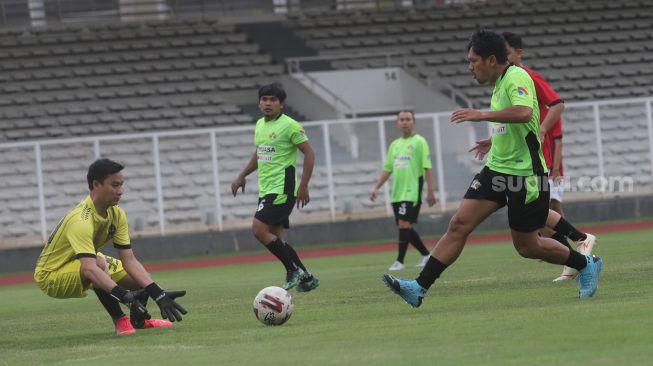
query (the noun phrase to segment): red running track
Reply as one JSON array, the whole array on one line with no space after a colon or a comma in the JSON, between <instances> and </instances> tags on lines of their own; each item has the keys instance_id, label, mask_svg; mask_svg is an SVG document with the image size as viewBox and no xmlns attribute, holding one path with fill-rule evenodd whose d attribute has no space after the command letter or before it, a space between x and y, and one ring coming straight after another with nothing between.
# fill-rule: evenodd
<instances>
[{"instance_id":1,"label":"red running track","mask_svg":"<svg viewBox=\"0 0 653 366\"><path fill-rule=\"evenodd\" d=\"M228 257L203 259L146 264L147 270L151 272L219 266L276 261L275 257L270 254L247 255ZM301 258L341 256L391 251L396 250L396 243L389 243L385 244L360 245L331 248L301 249ZM584 232L590 232L594 234L644 230L653 229L653 221L645 222L614 224L590 226L581 228ZM467 244L484 244L511 240L509 232L501 234L494 234L471 236ZM12 285L33 282L33 274L19 275L0 276L0 285ZM435 244L435 240L425 242L429 247Z\"/></svg>"}]
</instances>

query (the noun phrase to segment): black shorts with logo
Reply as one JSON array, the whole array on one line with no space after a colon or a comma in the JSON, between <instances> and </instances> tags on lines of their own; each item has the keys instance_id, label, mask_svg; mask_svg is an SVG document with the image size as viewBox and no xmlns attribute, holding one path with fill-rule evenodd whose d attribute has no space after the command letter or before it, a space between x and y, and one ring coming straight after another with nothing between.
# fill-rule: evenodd
<instances>
[{"instance_id":1,"label":"black shorts with logo","mask_svg":"<svg viewBox=\"0 0 653 366\"><path fill-rule=\"evenodd\" d=\"M263 197L259 197L257 210L254 217L264 223L270 226L274 226L283 225L284 228L289 228L289 217L293 210L296 199L294 196L288 196L286 202L281 204L273 204L278 195L276 194L268 194Z\"/></svg>"},{"instance_id":2,"label":"black shorts with logo","mask_svg":"<svg viewBox=\"0 0 653 366\"><path fill-rule=\"evenodd\" d=\"M545 226L549 210L549 191L548 178L546 174L540 174L527 177L510 175L496 172L484 167L481 172L474 177L464 197L466 199L481 199L493 201L499 203L500 207L507 205L509 225L511 229L521 232L530 232L540 229Z\"/></svg>"},{"instance_id":3,"label":"black shorts with logo","mask_svg":"<svg viewBox=\"0 0 653 366\"><path fill-rule=\"evenodd\" d=\"M399 220L407 221L411 223L417 223L418 218L421 205L421 203L414 204L413 202L407 201L403 201L399 202L394 202L392 203L395 219L397 225Z\"/></svg>"}]
</instances>

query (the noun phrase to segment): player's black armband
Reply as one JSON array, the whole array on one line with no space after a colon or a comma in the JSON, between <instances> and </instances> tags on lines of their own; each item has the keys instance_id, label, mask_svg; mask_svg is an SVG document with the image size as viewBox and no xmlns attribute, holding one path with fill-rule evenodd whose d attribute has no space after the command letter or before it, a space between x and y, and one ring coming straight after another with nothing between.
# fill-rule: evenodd
<instances>
[{"instance_id":1,"label":"player's black armband","mask_svg":"<svg viewBox=\"0 0 653 366\"><path fill-rule=\"evenodd\" d=\"M114 248L123 250L126 249L131 249L131 244L126 244L128 245L113 243Z\"/></svg>"},{"instance_id":2,"label":"player's black armband","mask_svg":"<svg viewBox=\"0 0 653 366\"><path fill-rule=\"evenodd\" d=\"M158 286L155 282L154 282L149 285L145 287L146 292L148 293L150 297L156 301L158 301L159 297L164 293L164 290Z\"/></svg>"},{"instance_id":3,"label":"player's black armband","mask_svg":"<svg viewBox=\"0 0 653 366\"><path fill-rule=\"evenodd\" d=\"M558 104L564 104L564 101L562 99L558 99L554 101L547 106L552 107Z\"/></svg>"}]
</instances>

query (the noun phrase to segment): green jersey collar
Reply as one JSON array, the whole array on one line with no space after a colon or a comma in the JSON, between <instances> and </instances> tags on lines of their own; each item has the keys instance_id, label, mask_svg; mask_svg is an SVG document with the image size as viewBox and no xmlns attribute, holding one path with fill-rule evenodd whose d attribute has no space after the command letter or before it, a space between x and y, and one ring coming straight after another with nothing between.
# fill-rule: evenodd
<instances>
[{"instance_id":1,"label":"green jersey collar","mask_svg":"<svg viewBox=\"0 0 653 366\"><path fill-rule=\"evenodd\" d=\"M273 122L278 120L285 114L282 112L275 118L270 120L266 120L264 116L263 118L266 123L269 122Z\"/></svg>"},{"instance_id":2,"label":"green jersey collar","mask_svg":"<svg viewBox=\"0 0 653 366\"><path fill-rule=\"evenodd\" d=\"M511 66L515 66L514 64L510 63L509 63L503 71L502 73L495 83L498 82L503 79L506 74Z\"/></svg>"}]
</instances>

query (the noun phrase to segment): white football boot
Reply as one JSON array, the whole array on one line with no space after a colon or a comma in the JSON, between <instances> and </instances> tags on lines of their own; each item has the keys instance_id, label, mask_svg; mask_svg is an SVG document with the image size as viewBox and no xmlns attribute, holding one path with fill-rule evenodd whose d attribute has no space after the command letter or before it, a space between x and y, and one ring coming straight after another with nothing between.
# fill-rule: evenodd
<instances>
[{"instance_id":1,"label":"white football boot","mask_svg":"<svg viewBox=\"0 0 653 366\"><path fill-rule=\"evenodd\" d=\"M394 271L401 270L405 268L404 264L398 261L395 261L389 268L390 271Z\"/></svg>"},{"instance_id":2,"label":"white football boot","mask_svg":"<svg viewBox=\"0 0 653 366\"><path fill-rule=\"evenodd\" d=\"M576 250L581 254L586 255L590 255L594 246L596 242L596 238L593 234L586 233L587 238L585 240L576 242Z\"/></svg>"},{"instance_id":3,"label":"white football boot","mask_svg":"<svg viewBox=\"0 0 653 366\"><path fill-rule=\"evenodd\" d=\"M576 249L580 254L585 255L590 255L593 248L596 242L596 238L593 234L586 233L586 239L581 241L576 242ZM552 281L555 282L559 282L568 280L575 279L578 273L579 272L575 269L565 266L561 275Z\"/></svg>"},{"instance_id":4,"label":"white football boot","mask_svg":"<svg viewBox=\"0 0 653 366\"><path fill-rule=\"evenodd\" d=\"M426 255L421 258L416 265L416 267L425 267L425 266L427 262L430 257L430 253L429 255Z\"/></svg>"},{"instance_id":5,"label":"white football boot","mask_svg":"<svg viewBox=\"0 0 653 366\"><path fill-rule=\"evenodd\" d=\"M579 272L575 269L570 267L564 266L564 268L562 274L558 277L553 280L553 282L560 282L575 279L578 273Z\"/></svg>"}]
</instances>

